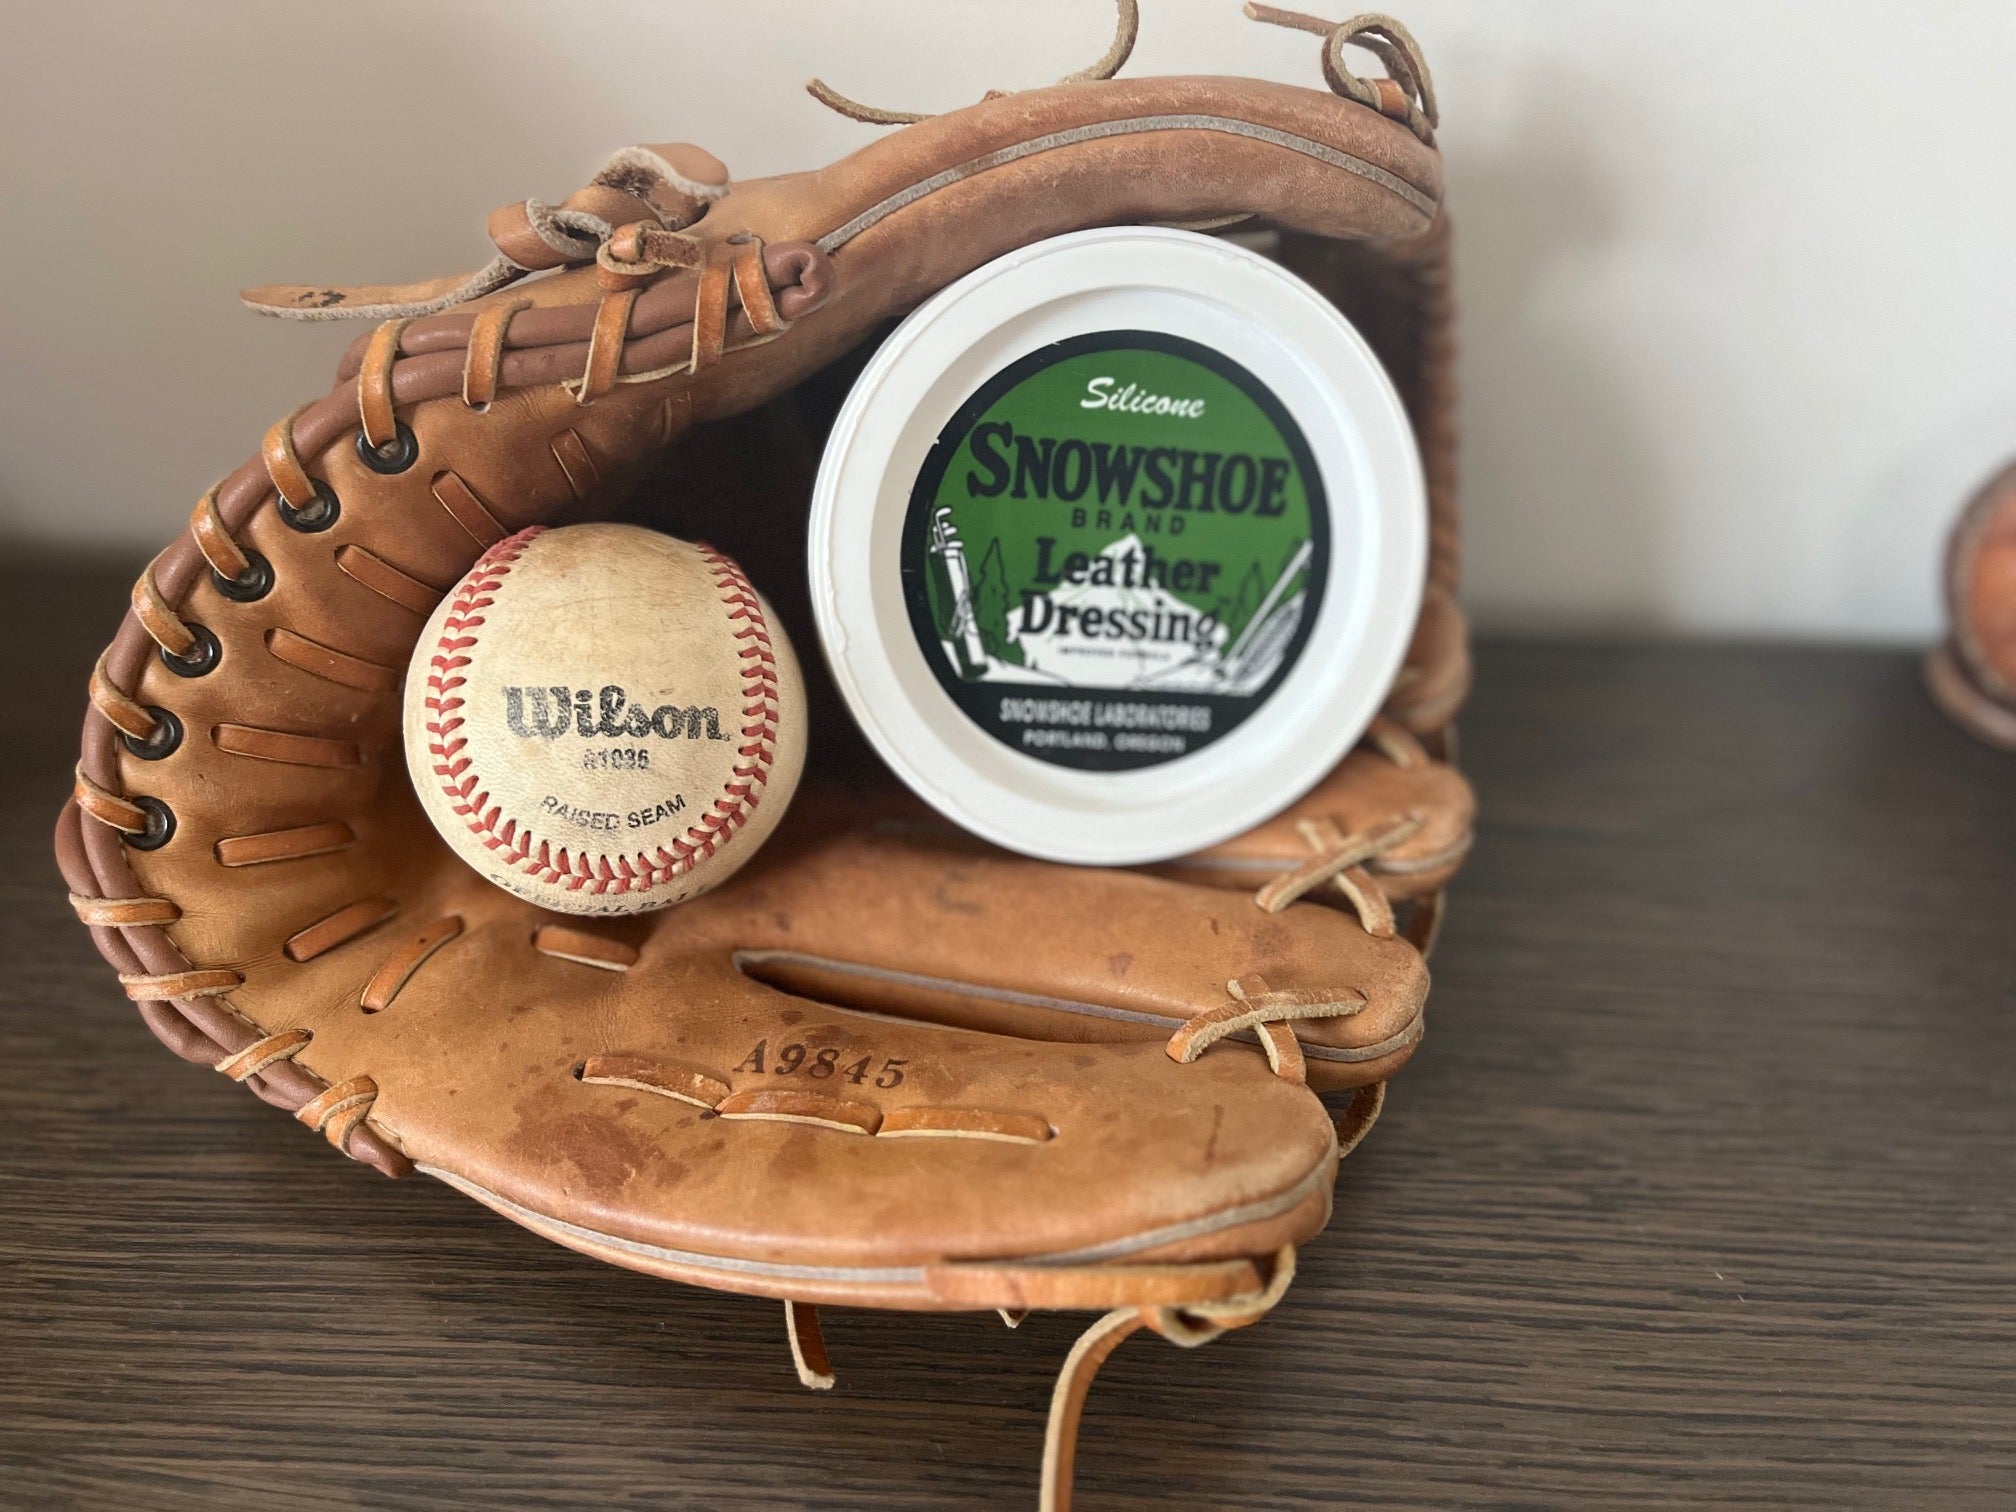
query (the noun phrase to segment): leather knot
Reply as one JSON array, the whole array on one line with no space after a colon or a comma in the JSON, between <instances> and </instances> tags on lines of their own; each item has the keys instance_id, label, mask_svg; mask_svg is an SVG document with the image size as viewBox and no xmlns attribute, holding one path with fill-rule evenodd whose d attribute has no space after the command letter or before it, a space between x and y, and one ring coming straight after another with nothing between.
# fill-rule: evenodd
<instances>
[{"instance_id":1,"label":"leather knot","mask_svg":"<svg viewBox=\"0 0 2016 1512\"><path fill-rule=\"evenodd\" d=\"M677 235L703 218L709 205L729 191L728 171L714 156L686 143L628 147L612 156L588 184L554 206L532 197L492 212L486 228L497 255L477 272L410 284L366 286L264 286L244 291L240 298L259 313L304 320L367 319L383 321L429 315L492 293L529 274L598 261L604 248L622 232L632 233L626 245L641 255L618 257L629 277L699 262L697 242Z\"/></svg>"},{"instance_id":2,"label":"leather knot","mask_svg":"<svg viewBox=\"0 0 2016 1512\"><path fill-rule=\"evenodd\" d=\"M618 226L595 252L599 281L605 289L613 291L641 284L664 270L699 266L706 257L699 241L677 230L640 221Z\"/></svg>"},{"instance_id":3,"label":"leather knot","mask_svg":"<svg viewBox=\"0 0 2016 1512\"><path fill-rule=\"evenodd\" d=\"M1248 0L1244 14L1259 22L1307 32L1324 37L1322 71L1331 91L1406 124L1422 142L1433 146L1433 131L1440 121L1432 80L1420 47L1406 27L1391 16L1370 11L1337 22ZM1352 45L1374 54L1388 71L1389 79L1365 79L1345 67L1343 49Z\"/></svg>"}]
</instances>

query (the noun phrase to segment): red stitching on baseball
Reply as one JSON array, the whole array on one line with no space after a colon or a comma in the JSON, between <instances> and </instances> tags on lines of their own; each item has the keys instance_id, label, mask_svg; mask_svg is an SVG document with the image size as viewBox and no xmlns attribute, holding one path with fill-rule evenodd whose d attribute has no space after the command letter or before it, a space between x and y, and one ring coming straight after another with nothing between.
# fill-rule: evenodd
<instances>
[{"instance_id":1,"label":"red stitching on baseball","mask_svg":"<svg viewBox=\"0 0 2016 1512\"><path fill-rule=\"evenodd\" d=\"M533 526L496 543L484 553L458 587L431 660L425 703L432 769L453 810L500 860L537 880L596 895L647 891L688 873L746 824L766 789L778 721L777 672L771 638L754 588L734 560L705 545L697 546L731 622L749 622L734 635L752 642L737 653L744 660L741 715L756 719L737 733L756 739L737 749L738 760L720 796L682 838L649 854L594 856L557 850L493 806L465 751L467 737L448 738L465 723L459 693L483 616L518 559L545 527Z\"/></svg>"}]
</instances>

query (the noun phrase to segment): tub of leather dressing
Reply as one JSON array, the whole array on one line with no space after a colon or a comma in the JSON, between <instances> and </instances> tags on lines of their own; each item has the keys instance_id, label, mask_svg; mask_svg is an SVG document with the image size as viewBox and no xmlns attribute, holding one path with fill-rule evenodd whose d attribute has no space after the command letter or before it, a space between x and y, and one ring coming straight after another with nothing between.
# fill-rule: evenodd
<instances>
[{"instance_id":1,"label":"tub of leather dressing","mask_svg":"<svg viewBox=\"0 0 2016 1512\"><path fill-rule=\"evenodd\" d=\"M1232 837L1300 798L1352 747L1385 699L1411 635L1426 566L1426 500L1416 445L1397 393L1365 341L1329 302L1280 266L1226 241L1170 229L1120 228L1070 234L1013 252L955 282L906 318L873 357L836 420L816 483L808 545L818 632L842 692L866 736L913 791L971 832L1020 852L1072 863L1126 864L1165 859Z\"/></svg>"}]
</instances>

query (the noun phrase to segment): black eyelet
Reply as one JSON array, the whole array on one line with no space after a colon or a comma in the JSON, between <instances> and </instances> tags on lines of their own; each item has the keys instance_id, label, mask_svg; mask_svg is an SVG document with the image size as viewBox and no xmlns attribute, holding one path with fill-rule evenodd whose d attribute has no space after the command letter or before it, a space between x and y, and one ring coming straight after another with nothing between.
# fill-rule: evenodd
<instances>
[{"instance_id":1,"label":"black eyelet","mask_svg":"<svg viewBox=\"0 0 2016 1512\"><path fill-rule=\"evenodd\" d=\"M258 553L248 550L244 551L249 563L242 574L236 577L227 577L213 568L212 575L213 584L221 595L236 602L252 602L264 597L275 585L274 570L268 560Z\"/></svg>"},{"instance_id":2,"label":"black eyelet","mask_svg":"<svg viewBox=\"0 0 2016 1512\"><path fill-rule=\"evenodd\" d=\"M221 646L213 632L203 625L191 623L188 627L197 642L184 656L172 655L165 646L160 651L161 660L168 669L178 675L187 678L203 676L215 668L221 658Z\"/></svg>"},{"instance_id":3,"label":"black eyelet","mask_svg":"<svg viewBox=\"0 0 2016 1512\"><path fill-rule=\"evenodd\" d=\"M278 500L277 509L284 523L298 532L315 533L327 530L336 523L341 511L340 501L325 480L316 479L314 483L314 495L305 505L295 506L282 497Z\"/></svg>"},{"instance_id":4,"label":"black eyelet","mask_svg":"<svg viewBox=\"0 0 2016 1512\"><path fill-rule=\"evenodd\" d=\"M144 739L123 733L122 738L128 750L138 758L151 761L165 758L178 749L184 735L184 728L178 717L166 709L156 706L147 706L147 711L156 722L153 731Z\"/></svg>"},{"instance_id":5,"label":"black eyelet","mask_svg":"<svg viewBox=\"0 0 2016 1512\"><path fill-rule=\"evenodd\" d=\"M140 796L128 799L146 815L146 828L138 833L127 833L122 836L129 846L144 851L156 850L166 844L175 834L177 820L168 805L160 800L149 796Z\"/></svg>"},{"instance_id":6,"label":"black eyelet","mask_svg":"<svg viewBox=\"0 0 2016 1512\"><path fill-rule=\"evenodd\" d=\"M361 428L356 437L356 450L361 461L369 468L377 473L389 475L405 471L416 461L419 453L417 438L408 426L402 422L395 422L395 436L382 447L373 446Z\"/></svg>"}]
</instances>

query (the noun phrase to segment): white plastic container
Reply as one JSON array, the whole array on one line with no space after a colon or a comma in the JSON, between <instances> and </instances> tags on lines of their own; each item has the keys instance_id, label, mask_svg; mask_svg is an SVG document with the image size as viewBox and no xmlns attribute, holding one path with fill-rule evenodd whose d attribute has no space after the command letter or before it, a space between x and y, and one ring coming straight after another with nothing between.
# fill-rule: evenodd
<instances>
[{"instance_id":1,"label":"white plastic container","mask_svg":"<svg viewBox=\"0 0 2016 1512\"><path fill-rule=\"evenodd\" d=\"M1174 230L1122 228L1075 233L1021 249L971 273L913 312L873 357L836 419L817 481L809 531L810 575L820 636L842 693L871 743L911 789L969 831L1019 852L1072 863L1131 864L1170 858L1234 836L1300 798L1351 748L1384 701L1412 633L1424 576L1428 518L1418 451L1398 395L1365 341L1328 301L1277 264L1225 241Z\"/></svg>"}]
</instances>

